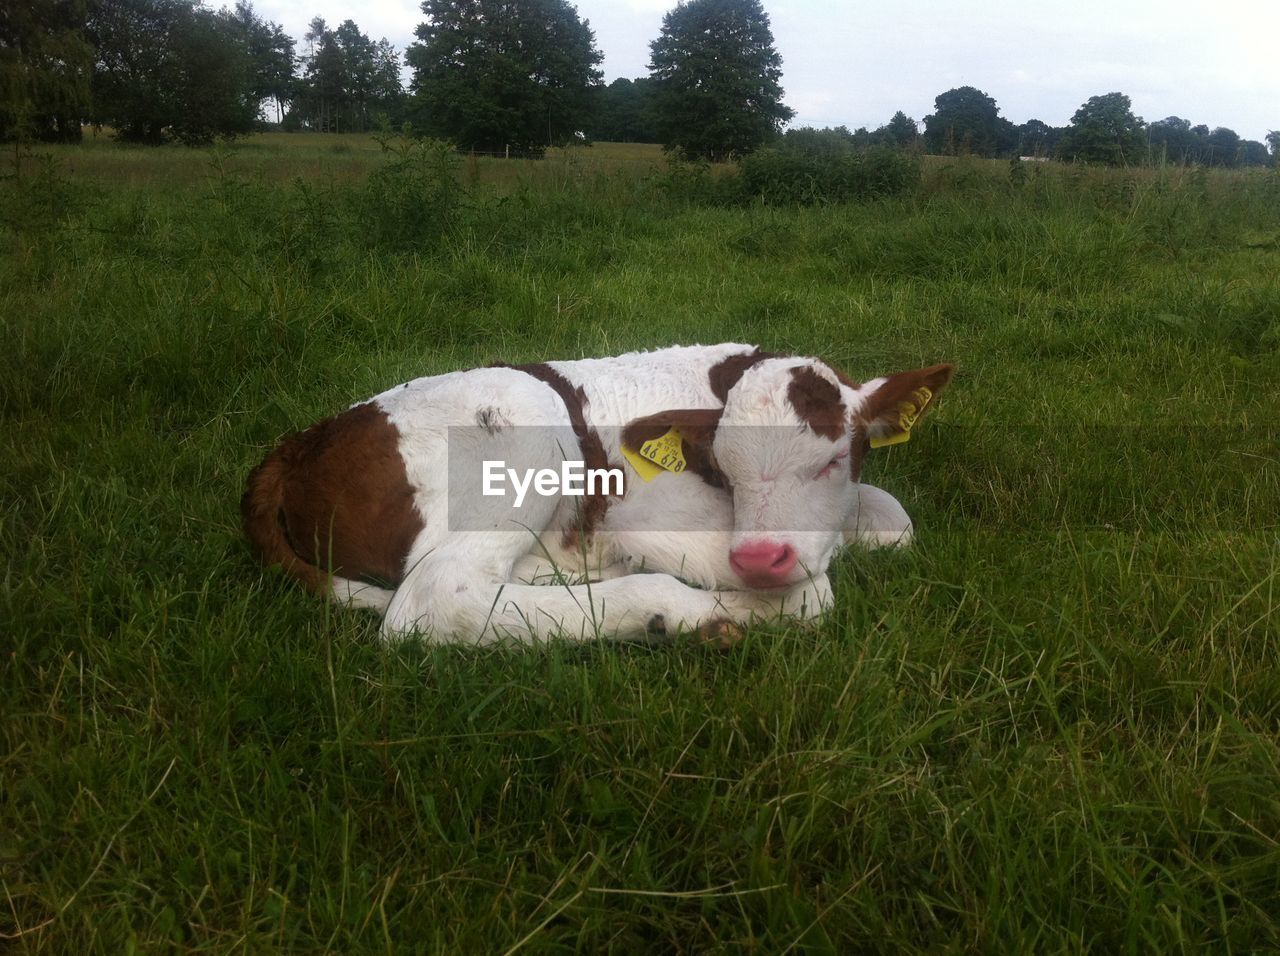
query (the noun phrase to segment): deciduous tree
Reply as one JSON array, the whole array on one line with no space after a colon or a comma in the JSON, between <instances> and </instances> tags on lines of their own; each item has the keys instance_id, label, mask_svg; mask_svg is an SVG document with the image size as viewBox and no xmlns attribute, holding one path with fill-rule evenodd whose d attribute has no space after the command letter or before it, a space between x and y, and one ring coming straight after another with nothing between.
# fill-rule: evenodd
<instances>
[{"instance_id":1,"label":"deciduous tree","mask_svg":"<svg viewBox=\"0 0 1280 956\"><path fill-rule=\"evenodd\" d=\"M276 122L281 120L295 90L295 72L297 61L294 41L278 23L261 20L248 0L237 0L232 16L241 33L242 42L250 55L252 75L252 94L259 102L273 100Z\"/></svg>"},{"instance_id":2,"label":"deciduous tree","mask_svg":"<svg viewBox=\"0 0 1280 956\"><path fill-rule=\"evenodd\" d=\"M189 144L207 143L217 136L233 136L250 130L259 110L253 90L252 62L231 12L215 12L186 0L112 0L93 5L85 32L96 47L96 65L92 85L94 119L115 128L121 139L157 143L169 135Z\"/></svg>"},{"instance_id":3,"label":"deciduous tree","mask_svg":"<svg viewBox=\"0 0 1280 956\"><path fill-rule=\"evenodd\" d=\"M399 78L400 62L398 52L385 38L374 43L350 18L331 31L322 17L312 19L304 39L306 49L303 76L296 86L295 101L286 122L288 128L306 127L320 132L362 132L375 127L379 113L393 123L399 120L403 111L404 92Z\"/></svg>"},{"instance_id":4,"label":"deciduous tree","mask_svg":"<svg viewBox=\"0 0 1280 956\"><path fill-rule=\"evenodd\" d=\"M228 138L250 132L260 117L260 98L256 95L254 63L232 14L226 8L216 12L198 5L182 12L173 38L172 54L176 61L177 89L177 112L169 127L174 137L189 145L204 145L219 137Z\"/></svg>"},{"instance_id":5,"label":"deciduous tree","mask_svg":"<svg viewBox=\"0 0 1280 956\"><path fill-rule=\"evenodd\" d=\"M930 153L952 155L968 153L988 157L1010 152L1017 147L1016 129L1009 121L999 116L999 109L994 99L978 89L968 85L947 91L935 98L935 112L924 119L924 143Z\"/></svg>"},{"instance_id":6,"label":"deciduous tree","mask_svg":"<svg viewBox=\"0 0 1280 956\"><path fill-rule=\"evenodd\" d=\"M1147 155L1147 144L1143 120L1132 113L1130 97L1122 93L1114 92L1092 97L1076 111L1059 147L1060 154L1064 159L1112 165L1129 165L1146 161Z\"/></svg>"},{"instance_id":7,"label":"deciduous tree","mask_svg":"<svg viewBox=\"0 0 1280 956\"><path fill-rule=\"evenodd\" d=\"M1170 116L1151 123L1148 128L1148 137L1153 162L1166 161L1183 165L1201 161L1200 151L1202 146L1201 139L1193 129L1189 120L1176 116Z\"/></svg>"},{"instance_id":8,"label":"deciduous tree","mask_svg":"<svg viewBox=\"0 0 1280 956\"><path fill-rule=\"evenodd\" d=\"M595 140L618 142L638 142L653 143L659 141L656 122L653 81L646 77L634 79L620 78L600 90L592 118L587 128L588 136Z\"/></svg>"},{"instance_id":9,"label":"deciduous tree","mask_svg":"<svg viewBox=\"0 0 1280 956\"><path fill-rule=\"evenodd\" d=\"M1261 142L1253 140L1242 140L1238 152L1238 163L1242 166L1268 166L1270 158L1267 147Z\"/></svg>"},{"instance_id":10,"label":"deciduous tree","mask_svg":"<svg viewBox=\"0 0 1280 956\"><path fill-rule=\"evenodd\" d=\"M1224 127L1217 127L1205 138L1206 152L1206 161L1209 165L1225 167L1233 167L1238 165L1241 142L1241 138L1234 130Z\"/></svg>"},{"instance_id":11,"label":"deciduous tree","mask_svg":"<svg viewBox=\"0 0 1280 956\"><path fill-rule=\"evenodd\" d=\"M876 136L883 144L903 148L915 145L919 135L918 128L916 122L901 111L897 111L887 124L876 131Z\"/></svg>"},{"instance_id":12,"label":"deciduous tree","mask_svg":"<svg viewBox=\"0 0 1280 956\"><path fill-rule=\"evenodd\" d=\"M602 58L589 25L566 0L424 0L421 8L427 19L415 31L419 41L407 50L407 60L413 68L416 125L432 135L453 140L462 148L490 151L510 149L519 154L538 153L548 145L564 144L587 127L593 103L593 90L602 80L598 65Z\"/></svg>"},{"instance_id":13,"label":"deciduous tree","mask_svg":"<svg viewBox=\"0 0 1280 956\"><path fill-rule=\"evenodd\" d=\"M749 152L778 135L782 126L795 113L782 102L781 58L775 49L768 17L758 0L683 0L665 15L660 35L651 45L651 75L659 83L659 132L665 146L691 157L719 160Z\"/></svg>"},{"instance_id":14,"label":"deciduous tree","mask_svg":"<svg viewBox=\"0 0 1280 956\"><path fill-rule=\"evenodd\" d=\"M88 109L90 76L93 64L93 50L84 33L86 0L21 0L15 3L0 4L0 138L39 139L53 141L79 141L82 119Z\"/></svg>"},{"instance_id":15,"label":"deciduous tree","mask_svg":"<svg viewBox=\"0 0 1280 956\"><path fill-rule=\"evenodd\" d=\"M1031 119L1017 128L1018 145L1017 152L1019 156L1046 157L1052 155L1063 130L1051 126L1037 119Z\"/></svg>"}]
</instances>

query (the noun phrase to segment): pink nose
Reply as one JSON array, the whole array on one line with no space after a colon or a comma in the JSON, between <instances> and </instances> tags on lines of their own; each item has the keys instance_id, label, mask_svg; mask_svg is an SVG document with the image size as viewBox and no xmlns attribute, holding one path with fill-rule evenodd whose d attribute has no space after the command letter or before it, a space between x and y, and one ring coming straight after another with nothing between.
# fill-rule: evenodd
<instances>
[{"instance_id":1,"label":"pink nose","mask_svg":"<svg viewBox=\"0 0 1280 956\"><path fill-rule=\"evenodd\" d=\"M783 583L797 563L797 556L792 546L766 540L750 542L730 551L730 564L734 571L749 587L770 587Z\"/></svg>"}]
</instances>

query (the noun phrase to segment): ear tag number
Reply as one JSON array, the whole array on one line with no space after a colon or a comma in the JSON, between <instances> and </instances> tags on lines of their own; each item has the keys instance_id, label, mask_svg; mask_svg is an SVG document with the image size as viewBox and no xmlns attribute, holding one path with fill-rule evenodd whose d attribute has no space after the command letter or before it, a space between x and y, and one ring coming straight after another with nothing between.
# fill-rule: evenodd
<instances>
[{"instance_id":1,"label":"ear tag number","mask_svg":"<svg viewBox=\"0 0 1280 956\"><path fill-rule=\"evenodd\" d=\"M910 399L899 403L897 430L885 436L874 436L869 439L869 444L872 449L904 443L910 439L911 429L919 419L932 399L934 393L926 387L922 386L913 391Z\"/></svg>"},{"instance_id":2,"label":"ear tag number","mask_svg":"<svg viewBox=\"0 0 1280 956\"><path fill-rule=\"evenodd\" d=\"M624 447L621 452L643 481L649 482L663 471L679 473L686 469L686 461L683 454L683 442L682 437L676 428L672 427L668 432L659 437L645 442L638 451Z\"/></svg>"}]
</instances>

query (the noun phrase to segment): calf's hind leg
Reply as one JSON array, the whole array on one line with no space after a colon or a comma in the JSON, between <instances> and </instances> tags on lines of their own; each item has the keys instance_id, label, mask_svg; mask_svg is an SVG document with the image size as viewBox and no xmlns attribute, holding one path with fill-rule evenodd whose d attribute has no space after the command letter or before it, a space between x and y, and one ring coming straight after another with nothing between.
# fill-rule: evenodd
<instances>
[{"instance_id":1,"label":"calf's hind leg","mask_svg":"<svg viewBox=\"0 0 1280 956\"><path fill-rule=\"evenodd\" d=\"M859 499L843 530L844 545L856 544L872 548L910 545L913 534L913 524L905 510L894 496L877 487L859 483Z\"/></svg>"}]
</instances>

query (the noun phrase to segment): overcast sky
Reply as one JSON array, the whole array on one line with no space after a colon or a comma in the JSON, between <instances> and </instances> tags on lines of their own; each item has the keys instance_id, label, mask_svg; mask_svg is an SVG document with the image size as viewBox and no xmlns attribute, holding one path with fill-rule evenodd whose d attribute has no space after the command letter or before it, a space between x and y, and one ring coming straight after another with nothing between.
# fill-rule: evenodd
<instances>
[{"instance_id":1,"label":"overcast sky","mask_svg":"<svg viewBox=\"0 0 1280 956\"><path fill-rule=\"evenodd\" d=\"M1117 91L1130 95L1136 113L1149 121L1175 114L1211 126L1229 126L1245 138L1262 139L1270 129L1280 129L1280 0L931 0L896 0L892 3L833 0L763 0L783 63L785 100L797 113L792 125L880 126L899 108L918 121L932 111L934 96L955 86L974 85L995 98L1004 116L1017 124L1034 118L1062 126L1089 96ZM595 32L606 80L646 75L650 42L659 33L663 14L675 0L579 0L576 7ZM385 37L403 51L423 16L415 0L255 0L259 15L278 22L300 43L310 18L323 15L332 27L349 17L374 39Z\"/></svg>"}]
</instances>

